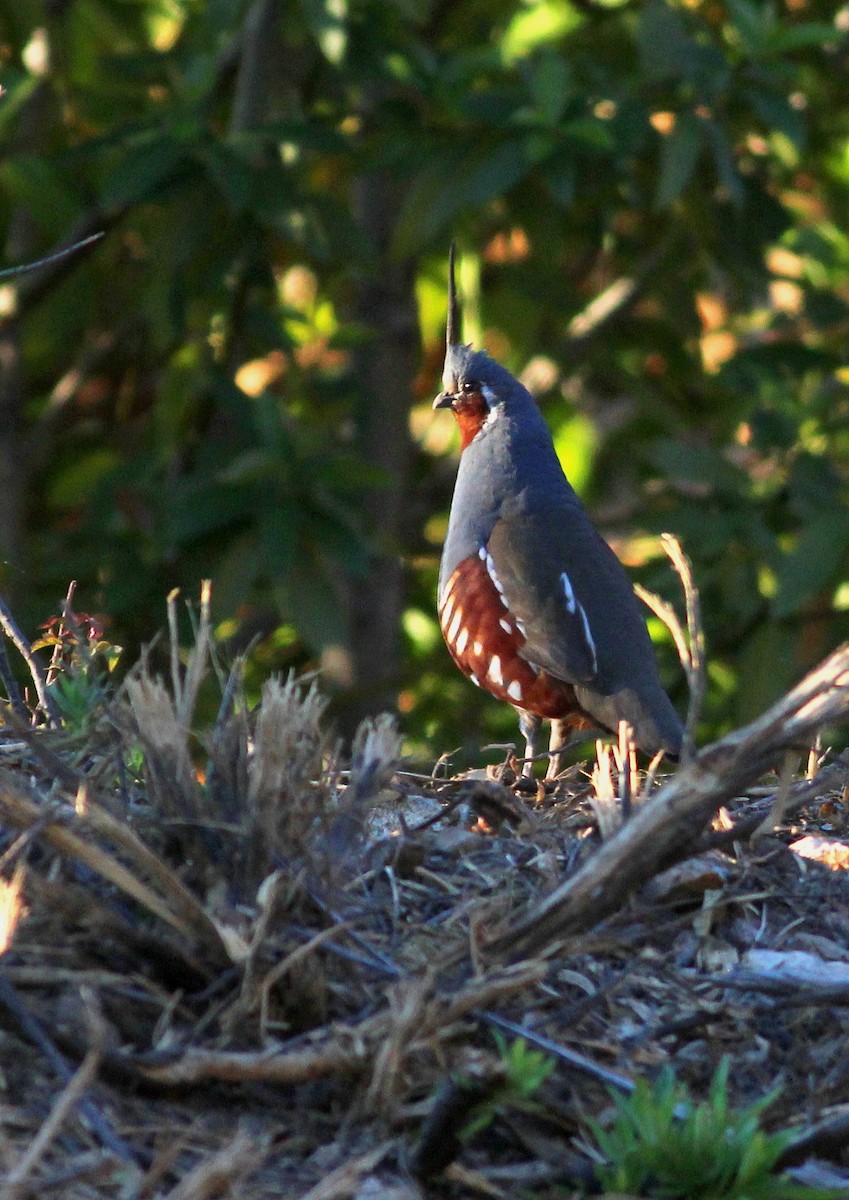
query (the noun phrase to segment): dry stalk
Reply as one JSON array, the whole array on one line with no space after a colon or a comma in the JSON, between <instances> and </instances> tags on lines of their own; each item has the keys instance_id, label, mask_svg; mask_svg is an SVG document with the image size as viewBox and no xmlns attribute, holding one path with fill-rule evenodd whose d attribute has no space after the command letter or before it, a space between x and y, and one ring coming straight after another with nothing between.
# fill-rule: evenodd
<instances>
[{"instance_id":1,"label":"dry stalk","mask_svg":"<svg viewBox=\"0 0 849 1200\"><path fill-rule=\"evenodd\" d=\"M264 684L256 719L253 752L248 764L248 804L251 822L251 848L254 872L263 873L264 866L277 851L289 857L293 849L300 850L309 842L316 816L320 814L321 797L314 781L320 779L324 741L320 726L328 701L319 693L316 681L305 682L290 674L284 682L274 676Z\"/></svg>"},{"instance_id":2,"label":"dry stalk","mask_svg":"<svg viewBox=\"0 0 849 1200\"><path fill-rule=\"evenodd\" d=\"M331 941L348 927L343 924L337 924L321 932L293 951L271 969L263 979L260 986L260 1018L259 1022L260 1036L263 1042L268 1041L268 1032L269 1008L271 992L280 980L292 971L324 944Z\"/></svg>"},{"instance_id":3,"label":"dry stalk","mask_svg":"<svg viewBox=\"0 0 849 1200\"><path fill-rule=\"evenodd\" d=\"M783 821L793 802L793 797L791 789L794 767L798 759L798 755L788 751L784 756L779 779L779 786L769 813L751 835L751 840L754 841L770 833Z\"/></svg>"},{"instance_id":4,"label":"dry stalk","mask_svg":"<svg viewBox=\"0 0 849 1200\"><path fill-rule=\"evenodd\" d=\"M689 699L682 756L685 762L693 752L695 730L701 713L706 687L705 660L705 643L698 591L695 585L692 564L675 536L664 532L661 536L662 545L681 581L684 593L687 618L687 630L685 631L672 605L638 584L634 584L636 593L666 626L672 637L688 683Z\"/></svg>"},{"instance_id":5,"label":"dry stalk","mask_svg":"<svg viewBox=\"0 0 849 1200\"><path fill-rule=\"evenodd\" d=\"M72 604L78 581L72 580L69 584L63 604L63 619L57 631L57 639L53 649L46 677L46 684L48 688L52 685L61 673L62 667L63 645L64 635L68 630L64 618L66 613L72 613Z\"/></svg>"},{"instance_id":6,"label":"dry stalk","mask_svg":"<svg viewBox=\"0 0 849 1200\"><path fill-rule=\"evenodd\" d=\"M211 1080L233 1083L260 1082L289 1085L330 1076L348 1077L360 1073L366 1065L369 1056L365 1043L358 1037L350 1037L351 1031L342 1029L331 1033L329 1038L306 1049L286 1052L276 1048L253 1052L229 1052L190 1046L175 1060L162 1063L150 1063L130 1059L126 1060L145 1080L165 1086L206 1083Z\"/></svg>"},{"instance_id":7,"label":"dry stalk","mask_svg":"<svg viewBox=\"0 0 849 1200\"><path fill-rule=\"evenodd\" d=\"M376 717L363 719L354 737L349 783L340 800L338 810L328 831L325 848L329 853L331 870L336 873L354 859L359 863L365 836L365 824L369 803L378 796L393 774L400 754L401 739L393 715L382 714Z\"/></svg>"},{"instance_id":8,"label":"dry stalk","mask_svg":"<svg viewBox=\"0 0 849 1200\"><path fill-rule=\"evenodd\" d=\"M220 937L201 907L168 868L157 859L130 830L101 809L92 806L84 816L79 816L66 806L56 806L53 811L53 823L44 825L41 838L56 851L83 863L189 940L201 942L220 962L229 961L224 954ZM0 813L5 821L15 828L25 830L44 823L50 815L43 804L36 803L9 772L0 774ZM114 839L119 847L154 872L159 883L166 883L170 899L176 903L179 916L123 863L68 827L77 824L89 834L92 828Z\"/></svg>"},{"instance_id":9,"label":"dry stalk","mask_svg":"<svg viewBox=\"0 0 849 1200\"><path fill-rule=\"evenodd\" d=\"M229 1052L190 1046L171 1062L152 1062L128 1057L123 1060L147 1080L164 1086L205 1083L210 1080L291 1084L329 1076L346 1077L363 1073L373 1063L382 1046L392 1037L395 1013L382 1010L356 1026L338 1025L326 1027L314 1035L316 1039L308 1048L288 1051L278 1047L255 1052ZM409 1040L408 1048L418 1047L477 1009L492 1007L542 981L547 973L547 965L539 959L499 968L480 978L475 979L447 995L433 995L433 975L427 975L431 994L415 1004L420 1017L415 1026L415 1041ZM412 995L417 996L418 983L414 981Z\"/></svg>"},{"instance_id":10,"label":"dry stalk","mask_svg":"<svg viewBox=\"0 0 849 1200\"><path fill-rule=\"evenodd\" d=\"M593 766L590 779L592 791L588 799L597 822L600 836L604 840L610 837L620 828L622 821L622 814L616 802L616 791L613 780L612 761L613 757L611 748L601 740L596 741L596 762Z\"/></svg>"},{"instance_id":11,"label":"dry stalk","mask_svg":"<svg viewBox=\"0 0 849 1200\"><path fill-rule=\"evenodd\" d=\"M386 1141L366 1152L353 1158L328 1174L317 1184L301 1196L299 1200L351 1200L352 1197L361 1195L360 1186L365 1175L376 1167L395 1146L395 1141Z\"/></svg>"},{"instance_id":12,"label":"dry stalk","mask_svg":"<svg viewBox=\"0 0 849 1200\"><path fill-rule=\"evenodd\" d=\"M140 664L137 672L126 679L125 688L137 731L145 751L145 767L152 803L163 815L171 817L198 817L202 811L194 768L189 749L189 729L180 722L175 705L162 682L150 675L146 665Z\"/></svg>"},{"instance_id":13,"label":"dry stalk","mask_svg":"<svg viewBox=\"0 0 849 1200\"><path fill-rule=\"evenodd\" d=\"M219 930L201 904L173 870L142 842L128 825L94 802L87 801L84 805L77 804L76 824L108 839L159 887L176 915L192 931L192 935L221 966L229 963L229 957Z\"/></svg>"},{"instance_id":14,"label":"dry stalk","mask_svg":"<svg viewBox=\"0 0 849 1200\"><path fill-rule=\"evenodd\" d=\"M95 1077L100 1062L106 1031L104 1022L93 993L83 988L83 997L91 1045L80 1067L63 1090L27 1151L17 1165L8 1175L0 1193L0 1200L22 1200L32 1192L31 1178L65 1123L78 1105Z\"/></svg>"},{"instance_id":15,"label":"dry stalk","mask_svg":"<svg viewBox=\"0 0 849 1200\"><path fill-rule=\"evenodd\" d=\"M387 1036L378 1044L372 1066L372 1076L364 1099L365 1111L371 1113L385 1112L391 1103L406 1086L404 1062L410 1043L420 1035L433 987L433 981L427 972L423 976L395 984L388 992Z\"/></svg>"},{"instance_id":16,"label":"dry stalk","mask_svg":"<svg viewBox=\"0 0 849 1200\"><path fill-rule=\"evenodd\" d=\"M182 726L187 729L191 727L199 690L207 671L212 641L211 608L211 581L205 579L201 585L199 618L194 631L195 641L188 657L183 685L179 691L175 691L178 718ZM169 612L169 630L171 630L171 621ZM176 675L179 681L179 670Z\"/></svg>"},{"instance_id":17,"label":"dry stalk","mask_svg":"<svg viewBox=\"0 0 849 1200\"><path fill-rule=\"evenodd\" d=\"M39 706L50 725L57 727L61 724L61 717L55 701L48 688L45 673L39 660L15 621L6 603L0 597L0 627L21 655L28 667L39 702Z\"/></svg>"},{"instance_id":18,"label":"dry stalk","mask_svg":"<svg viewBox=\"0 0 849 1200\"><path fill-rule=\"evenodd\" d=\"M791 784L789 796L782 803L782 816L784 820L831 790L842 790L849 785L849 751L844 751L831 763L819 768L815 777ZM778 795L771 797L753 813L749 813L739 819L730 829L712 830L703 835L697 846L698 852L719 848L751 838L763 823L765 813L770 816Z\"/></svg>"},{"instance_id":19,"label":"dry stalk","mask_svg":"<svg viewBox=\"0 0 849 1200\"><path fill-rule=\"evenodd\" d=\"M592 926L619 906L660 869L686 857L701 829L721 805L761 775L790 747L806 746L814 734L825 725L849 718L849 645L844 645L815 669L797 687L754 722L701 750L613 837L602 845L597 854L559 887L489 945L488 951L498 957L513 957L537 951L553 941Z\"/></svg>"},{"instance_id":20,"label":"dry stalk","mask_svg":"<svg viewBox=\"0 0 849 1200\"><path fill-rule=\"evenodd\" d=\"M10 880L0 878L0 956L6 953L10 946L18 923L27 911L23 900L24 864L19 862Z\"/></svg>"},{"instance_id":21,"label":"dry stalk","mask_svg":"<svg viewBox=\"0 0 849 1200\"><path fill-rule=\"evenodd\" d=\"M213 1153L209 1154L194 1166L175 1187L166 1193L165 1200L217 1200L222 1197L244 1194L240 1189L248 1176L261 1169L270 1149L270 1136L259 1137L251 1136L245 1129L239 1129L229 1142Z\"/></svg>"}]
</instances>

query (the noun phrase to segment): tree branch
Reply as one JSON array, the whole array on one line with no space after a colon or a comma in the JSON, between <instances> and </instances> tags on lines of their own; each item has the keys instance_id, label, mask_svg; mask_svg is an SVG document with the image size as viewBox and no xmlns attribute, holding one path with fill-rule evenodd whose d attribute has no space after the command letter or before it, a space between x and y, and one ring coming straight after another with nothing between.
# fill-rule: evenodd
<instances>
[{"instance_id":1,"label":"tree branch","mask_svg":"<svg viewBox=\"0 0 849 1200\"><path fill-rule=\"evenodd\" d=\"M849 644L844 644L760 718L703 749L670 780L588 863L487 947L495 957L512 959L536 952L551 942L594 926L601 918L615 910L659 869L688 857L695 838L717 809L763 773L789 748L806 746L819 728L849 719Z\"/></svg>"}]
</instances>

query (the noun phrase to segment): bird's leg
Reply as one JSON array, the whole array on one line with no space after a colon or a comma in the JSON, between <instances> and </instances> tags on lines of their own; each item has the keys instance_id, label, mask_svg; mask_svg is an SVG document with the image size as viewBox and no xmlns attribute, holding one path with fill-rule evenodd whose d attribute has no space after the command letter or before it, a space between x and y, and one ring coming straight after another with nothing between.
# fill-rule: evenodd
<instances>
[{"instance_id":1,"label":"bird's leg","mask_svg":"<svg viewBox=\"0 0 849 1200\"><path fill-rule=\"evenodd\" d=\"M550 737L549 746L550 756L545 778L548 780L553 779L559 774L561 753L569 740L569 734L570 726L568 721L552 718L550 724Z\"/></svg>"},{"instance_id":2,"label":"bird's leg","mask_svg":"<svg viewBox=\"0 0 849 1200\"><path fill-rule=\"evenodd\" d=\"M518 715L520 732L525 739L525 760L522 770L523 777L531 777L533 773L533 761L536 751L537 737L541 722L539 717L517 707L516 711Z\"/></svg>"}]
</instances>

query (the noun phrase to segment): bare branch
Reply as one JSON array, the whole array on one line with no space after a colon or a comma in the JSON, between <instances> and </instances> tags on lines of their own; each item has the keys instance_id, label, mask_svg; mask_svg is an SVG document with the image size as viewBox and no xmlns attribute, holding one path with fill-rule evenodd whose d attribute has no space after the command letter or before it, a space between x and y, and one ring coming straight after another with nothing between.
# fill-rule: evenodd
<instances>
[{"instance_id":1,"label":"bare branch","mask_svg":"<svg viewBox=\"0 0 849 1200\"><path fill-rule=\"evenodd\" d=\"M725 736L696 754L617 834L604 843L591 860L489 946L496 958L512 958L535 952L552 941L595 925L602 917L620 907L627 897L661 868L687 857L694 839L719 806L755 780L790 747L804 747L820 727L849 720L849 644L844 644L767 712L746 727Z\"/></svg>"},{"instance_id":2,"label":"bare branch","mask_svg":"<svg viewBox=\"0 0 849 1200\"><path fill-rule=\"evenodd\" d=\"M52 726L61 725L61 716L55 702L47 686L46 677L40 662L32 650L30 645L15 621L6 603L0 597L0 627L22 656L29 669L42 711Z\"/></svg>"},{"instance_id":3,"label":"bare branch","mask_svg":"<svg viewBox=\"0 0 849 1200\"><path fill-rule=\"evenodd\" d=\"M676 536L663 532L661 542L681 581L684 593L687 617L687 630L685 631L673 606L665 600L638 584L634 585L636 594L667 627L672 637L688 682L689 700L685 728L683 755L685 761L693 755L695 730L701 713L706 687L705 662L705 643L698 591L695 585L692 565Z\"/></svg>"},{"instance_id":4,"label":"bare branch","mask_svg":"<svg viewBox=\"0 0 849 1200\"><path fill-rule=\"evenodd\" d=\"M54 252L40 259L31 262L0 270L0 281L20 276L59 262L105 237L105 231L101 230Z\"/></svg>"}]
</instances>

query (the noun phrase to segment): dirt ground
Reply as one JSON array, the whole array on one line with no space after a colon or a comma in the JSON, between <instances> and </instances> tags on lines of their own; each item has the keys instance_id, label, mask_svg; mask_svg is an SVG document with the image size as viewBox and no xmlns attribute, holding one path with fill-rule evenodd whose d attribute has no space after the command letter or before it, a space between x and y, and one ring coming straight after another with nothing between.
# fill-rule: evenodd
<instances>
[{"instance_id":1,"label":"dirt ground","mask_svg":"<svg viewBox=\"0 0 849 1200\"><path fill-rule=\"evenodd\" d=\"M459 779L407 774L397 760L399 737L388 718L366 726L344 770L323 734L323 703L314 688L271 681L254 715L224 705L215 729L202 740L191 736L191 665L177 694L142 671L82 729L32 729L11 713L0 730L3 956L0 965L0 1197L343 1198L570 1196L594 1190L588 1119L610 1113L612 1094L671 1065L697 1098L705 1095L720 1060L730 1055L730 1100L740 1106L777 1090L763 1124L796 1131L785 1165L842 1186L849 1122L849 756L804 751L818 728L847 714L847 663L843 658L759 723L707 748L667 776L575 764L550 788L517 778L510 760ZM505 1053L519 1035L552 1057L554 1066L528 1103L505 1092ZM489 1121L470 1137L463 1132L488 1104Z\"/></svg>"}]
</instances>

